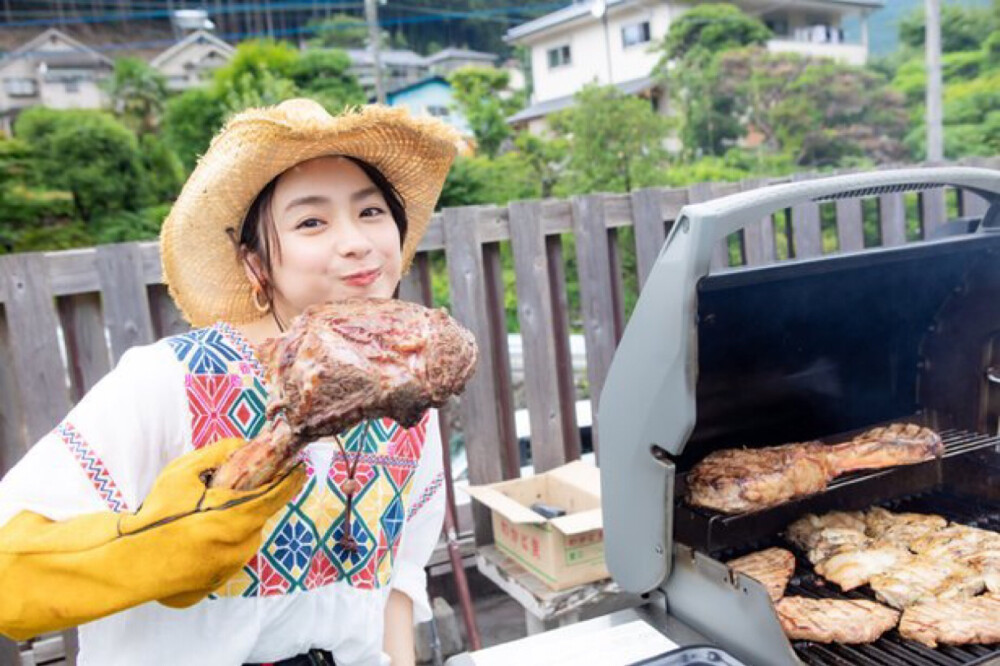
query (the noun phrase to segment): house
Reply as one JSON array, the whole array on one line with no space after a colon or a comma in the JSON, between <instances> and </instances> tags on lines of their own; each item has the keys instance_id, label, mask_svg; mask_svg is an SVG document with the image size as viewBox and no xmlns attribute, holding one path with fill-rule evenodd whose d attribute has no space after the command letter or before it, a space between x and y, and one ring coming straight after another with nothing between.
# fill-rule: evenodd
<instances>
[{"instance_id":1,"label":"house","mask_svg":"<svg viewBox=\"0 0 1000 666\"><path fill-rule=\"evenodd\" d=\"M390 106L408 108L412 114L417 116L426 115L438 118L450 124L465 135L472 133L464 116L455 108L451 86L444 77L435 75L388 92L386 96L386 103Z\"/></svg>"},{"instance_id":2,"label":"house","mask_svg":"<svg viewBox=\"0 0 1000 666\"><path fill-rule=\"evenodd\" d=\"M17 114L25 108L41 105L56 109L79 108L102 108L106 102L106 96L100 85L101 80L107 77L113 69L113 61L57 29L51 28L6 55L0 62L0 129L9 134Z\"/></svg>"},{"instance_id":3,"label":"house","mask_svg":"<svg viewBox=\"0 0 1000 666\"><path fill-rule=\"evenodd\" d=\"M530 48L533 98L531 105L508 120L514 126L540 132L545 125L545 117L552 112L572 105L574 94L588 83L614 84L629 93L646 96L660 112L667 113L666 93L650 76L660 57L655 48L666 34L672 22L689 8L690 4L681 4L671 0L578 0L572 4L508 30L504 39L509 43ZM771 28L775 36L768 44L769 50L835 58L849 63L863 64L867 57L867 14L883 6L883 0L732 0L743 10L760 18ZM859 18L862 26L860 42L848 43L844 38L842 23L853 16Z\"/></svg>"},{"instance_id":4,"label":"house","mask_svg":"<svg viewBox=\"0 0 1000 666\"><path fill-rule=\"evenodd\" d=\"M172 91L182 91L200 85L214 70L227 63L235 52L235 48L206 30L195 30L152 59L149 64L166 76L168 88Z\"/></svg>"},{"instance_id":5,"label":"house","mask_svg":"<svg viewBox=\"0 0 1000 666\"><path fill-rule=\"evenodd\" d=\"M446 76L456 69L469 66L492 67L496 65L499 56L495 54L451 47L441 50L429 56L425 60L431 72L438 75Z\"/></svg>"},{"instance_id":6,"label":"house","mask_svg":"<svg viewBox=\"0 0 1000 666\"><path fill-rule=\"evenodd\" d=\"M379 54L383 76L383 85L386 90L393 90L420 81L429 75L429 67L424 57L412 50L382 49ZM374 95L375 83L374 57L371 49L349 49L347 51L351 64L349 71L356 76L360 84L369 96Z\"/></svg>"}]
</instances>

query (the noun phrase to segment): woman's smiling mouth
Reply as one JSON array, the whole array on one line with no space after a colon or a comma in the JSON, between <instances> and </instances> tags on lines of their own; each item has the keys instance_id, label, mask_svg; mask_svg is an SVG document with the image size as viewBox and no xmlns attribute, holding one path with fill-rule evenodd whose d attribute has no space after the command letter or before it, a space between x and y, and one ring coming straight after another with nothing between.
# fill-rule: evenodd
<instances>
[{"instance_id":1,"label":"woman's smiling mouth","mask_svg":"<svg viewBox=\"0 0 1000 666\"><path fill-rule=\"evenodd\" d=\"M376 281L380 276L382 272L380 268L359 272L345 276L342 279L344 282L352 286L357 286L361 287L370 285Z\"/></svg>"}]
</instances>

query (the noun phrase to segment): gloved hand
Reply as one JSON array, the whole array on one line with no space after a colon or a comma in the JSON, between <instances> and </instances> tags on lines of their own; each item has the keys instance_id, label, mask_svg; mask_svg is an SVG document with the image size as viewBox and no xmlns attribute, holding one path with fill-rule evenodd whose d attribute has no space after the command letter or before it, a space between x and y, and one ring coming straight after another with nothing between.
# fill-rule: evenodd
<instances>
[{"instance_id":1,"label":"gloved hand","mask_svg":"<svg viewBox=\"0 0 1000 666\"><path fill-rule=\"evenodd\" d=\"M135 514L96 513L56 522L31 512L21 512L0 529L0 632L19 641L46 632L78 625L153 600L178 608L194 604L235 574L259 549L263 524L298 494L306 478L301 464L269 486L247 491L207 488L207 476L246 441L230 438L177 458L163 470L140 508Z\"/></svg>"}]
</instances>

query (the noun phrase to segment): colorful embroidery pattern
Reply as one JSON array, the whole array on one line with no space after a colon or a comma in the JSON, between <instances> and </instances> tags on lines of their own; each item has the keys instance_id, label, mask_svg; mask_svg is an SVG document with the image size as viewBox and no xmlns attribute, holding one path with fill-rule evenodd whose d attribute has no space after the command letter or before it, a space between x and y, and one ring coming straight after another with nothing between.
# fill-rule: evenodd
<instances>
[{"instance_id":1,"label":"colorful embroidery pattern","mask_svg":"<svg viewBox=\"0 0 1000 666\"><path fill-rule=\"evenodd\" d=\"M420 510L424 506L430 501L440 488L444 480L443 472L439 472L426 487L421 495L416 501L411 504L407 517L407 521L411 520Z\"/></svg>"},{"instance_id":2,"label":"colorful embroidery pattern","mask_svg":"<svg viewBox=\"0 0 1000 666\"><path fill-rule=\"evenodd\" d=\"M300 590L308 590L340 581L365 590L388 585L406 514L407 501L426 435L428 414L419 425L407 430L389 419L370 421L366 437L363 423L340 435L349 460L337 451L325 476L319 474L307 459L308 481L297 498L265 525L263 543L255 558L211 596L257 596L281 595ZM170 339L170 344L178 359L187 366L186 385L192 425L193 444L196 449L225 437L253 438L265 424L266 389L262 381L261 367L248 344L236 330L222 323ZM347 552L338 544L344 528L345 494L342 490L349 462L360 454L355 478L363 485L355 496L351 529L359 547L355 552Z\"/></svg>"},{"instance_id":3,"label":"colorful embroidery pattern","mask_svg":"<svg viewBox=\"0 0 1000 666\"><path fill-rule=\"evenodd\" d=\"M129 510L127 505L119 489L101 459L91 448L72 424L67 421L63 421L54 429L81 466L84 472L110 510L117 513Z\"/></svg>"}]
</instances>

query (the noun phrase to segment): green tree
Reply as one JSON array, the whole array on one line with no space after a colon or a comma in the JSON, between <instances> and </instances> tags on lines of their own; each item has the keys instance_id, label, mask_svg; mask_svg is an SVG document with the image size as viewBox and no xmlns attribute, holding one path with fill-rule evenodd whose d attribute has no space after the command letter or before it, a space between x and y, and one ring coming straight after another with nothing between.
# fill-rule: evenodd
<instances>
[{"instance_id":1,"label":"green tree","mask_svg":"<svg viewBox=\"0 0 1000 666\"><path fill-rule=\"evenodd\" d=\"M987 8L962 6L944 3L941 7L941 44L943 53L978 50L995 26L996 14ZM926 18L923 8L919 8L901 20L899 26L900 41L906 47L913 50L923 52L924 48Z\"/></svg>"},{"instance_id":2,"label":"green tree","mask_svg":"<svg viewBox=\"0 0 1000 666\"><path fill-rule=\"evenodd\" d=\"M295 63L289 68L289 75L301 94L316 100L332 113L338 113L348 105L357 105L366 103L366 95L356 78L349 70L351 62L346 52L338 49L312 49L302 53Z\"/></svg>"},{"instance_id":3,"label":"green tree","mask_svg":"<svg viewBox=\"0 0 1000 666\"><path fill-rule=\"evenodd\" d=\"M879 163L902 159L906 153L901 141L906 128L907 118L902 96L889 88L884 78L873 71L839 63L830 59L811 59L792 54L771 53L758 47L725 52L719 56L715 94L736 102L734 106L749 114L749 122L764 135L765 142L773 151L788 153L796 164L814 166L835 166L847 158L867 158Z\"/></svg>"},{"instance_id":4,"label":"green tree","mask_svg":"<svg viewBox=\"0 0 1000 666\"><path fill-rule=\"evenodd\" d=\"M128 127L140 135L153 132L157 129L167 95L167 78L140 58L126 57L115 60L113 73L103 85L110 99L111 110Z\"/></svg>"},{"instance_id":5,"label":"green tree","mask_svg":"<svg viewBox=\"0 0 1000 666\"><path fill-rule=\"evenodd\" d=\"M649 101L623 93L616 87L590 84L576 94L574 106L556 115L552 122L553 129L568 139L569 153L567 178L570 192L629 191L634 188L655 185L662 181L668 156L663 144L670 130L666 119L654 111Z\"/></svg>"},{"instance_id":6,"label":"green tree","mask_svg":"<svg viewBox=\"0 0 1000 666\"><path fill-rule=\"evenodd\" d=\"M750 16L734 5L722 3L708 3L697 5L685 13L672 23L662 45L663 56L668 60L680 60L691 54L715 54L726 50L753 45L764 45L771 36L771 32L760 20Z\"/></svg>"},{"instance_id":7,"label":"green tree","mask_svg":"<svg viewBox=\"0 0 1000 666\"><path fill-rule=\"evenodd\" d=\"M214 88L193 88L172 98L167 102L164 115L163 132L165 142L181 160L186 170L193 170L198 158L206 151L212 138L225 120L227 111Z\"/></svg>"},{"instance_id":8,"label":"green tree","mask_svg":"<svg viewBox=\"0 0 1000 666\"><path fill-rule=\"evenodd\" d=\"M363 49L367 43L369 31L364 17L348 14L339 13L323 19L310 21L307 25L307 30L314 35L308 42L309 46L315 48ZM388 43L387 35L383 33L383 45Z\"/></svg>"},{"instance_id":9,"label":"green tree","mask_svg":"<svg viewBox=\"0 0 1000 666\"><path fill-rule=\"evenodd\" d=\"M117 210L137 210L151 203L148 185L148 175L144 170L138 142L135 135L106 112L87 110L58 110L36 107L27 110L19 116L15 126L15 134L31 145L37 159L38 170L47 187L69 191L78 218L89 225L104 213Z\"/></svg>"},{"instance_id":10,"label":"green tree","mask_svg":"<svg viewBox=\"0 0 1000 666\"><path fill-rule=\"evenodd\" d=\"M521 96L508 94L509 73L503 70L487 67L463 67L452 72L448 78L458 110L463 114L473 132L479 148L487 155L492 157L496 155L505 139L512 133L505 119L524 105Z\"/></svg>"},{"instance_id":11,"label":"green tree","mask_svg":"<svg viewBox=\"0 0 1000 666\"><path fill-rule=\"evenodd\" d=\"M758 19L747 15L732 4L700 4L679 17L671 26L660 47L661 57L653 73L666 87L681 117L680 136L687 157L691 159L706 155L723 155L746 133L734 99L716 94L718 71L717 59L720 54L732 49L764 44L771 35L770 30Z\"/></svg>"}]
</instances>

